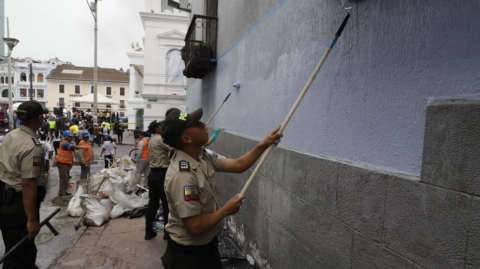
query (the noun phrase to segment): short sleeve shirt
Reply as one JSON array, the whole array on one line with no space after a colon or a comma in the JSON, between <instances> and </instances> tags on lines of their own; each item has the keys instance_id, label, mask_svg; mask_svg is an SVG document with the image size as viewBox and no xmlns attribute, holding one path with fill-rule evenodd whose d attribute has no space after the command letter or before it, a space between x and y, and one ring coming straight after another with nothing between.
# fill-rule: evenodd
<instances>
[{"instance_id":1,"label":"short sleeve shirt","mask_svg":"<svg viewBox=\"0 0 480 269\"><path fill-rule=\"evenodd\" d=\"M39 180L44 169L44 162L45 154L43 146L38 140L35 135L35 132L26 126L22 125L19 129L14 130L5 136L0 149L0 179L7 184L12 187L17 191L22 191L21 180L23 179L31 178Z\"/></svg>"},{"instance_id":2,"label":"short sleeve shirt","mask_svg":"<svg viewBox=\"0 0 480 269\"><path fill-rule=\"evenodd\" d=\"M220 231L222 226L220 222L209 230L201 234L194 237L189 235L181 219L198 215L215 213L220 207L216 187L217 183L216 178L216 171L223 171L227 161L225 157L220 155L215 152L205 149L197 161L193 158L181 150L177 150L172 159L166 174L165 183L165 189L170 211L168 223L166 229L173 240L179 244L184 245L203 245L208 243L213 240Z\"/></svg>"},{"instance_id":3,"label":"short sleeve shirt","mask_svg":"<svg viewBox=\"0 0 480 269\"><path fill-rule=\"evenodd\" d=\"M105 141L103 147L105 156L114 155L116 144L114 142L110 141Z\"/></svg>"},{"instance_id":4,"label":"short sleeve shirt","mask_svg":"<svg viewBox=\"0 0 480 269\"><path fill-rule=\"evenodd\" d=\"M161 135L157 134L153 134L150 140L148 148L149 148L150 162L150 167L157 168L167 168L169 165L169 153L172 148L163 142Z\"/></svg>"}]
</instances>

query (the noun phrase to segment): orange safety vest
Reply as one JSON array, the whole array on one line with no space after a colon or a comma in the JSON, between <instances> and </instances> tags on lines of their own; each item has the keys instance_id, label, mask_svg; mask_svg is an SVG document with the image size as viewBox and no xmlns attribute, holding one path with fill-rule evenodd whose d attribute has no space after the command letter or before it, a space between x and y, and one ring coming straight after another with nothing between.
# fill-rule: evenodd
<instances>
[{"instance_id":1,"label":"orange safety vest","mask_svg":"<svg viewBox=\"0 0 480 269\"><path fill-rule=\"evenodd\" d=\"M145 143L145 145L142 151L142 155L141 155L140 159L149 159L150 155L149 157L149 151L148 147L149 141L144 139L141 140Z\"/></svg>"},{"instance_id":2,"label":"orange safety vest","mask_svg":"<svg viewBox=\"0 0 480 269\"><path fill-rule=\"evenodd\" d=\"M90 142L86 142L82 139L79 143L79 146L83 146L84 148L84 152L83 156L84 160L86 163L90 160L92 153L91 153L93 150L91 146Z\"/></svg>"},{"instance_id":3,"label":"orange safety vest","mask_svg":"<svg viewBox=\"0 0 480 269\"><path fill-rule=\"evenodd\" d=\"M68 150L64 150L63 151L62 146L64 142L65 144L66 140L63 140L59 147L58 152L56 157L56 161L60 163L63 163L73 165L73 151Z\"/></svg>"}]
</instances>

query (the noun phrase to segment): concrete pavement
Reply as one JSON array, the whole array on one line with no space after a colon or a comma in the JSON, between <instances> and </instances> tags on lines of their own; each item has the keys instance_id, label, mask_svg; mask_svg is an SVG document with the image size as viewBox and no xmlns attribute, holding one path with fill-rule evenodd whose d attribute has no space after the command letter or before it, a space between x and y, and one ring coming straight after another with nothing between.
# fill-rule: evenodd
<instances>
[{"instance_id":1,"label":"concrete pavement","mask_svg":"<svg viewBox=\"0 0 480 269\"><path fill-rule=\"evenodd\" d=\"M71 238L70 243L58 256L54 261L45 268L163 268L161 264L160 258L165 250L167 242L163 240L163 234L159 232L158 236L148 241L144 241L145 229L145 217L133 219L121 218L111 220L107 223L100 227L82 227ZM129 137L125 131L123 144L117 146L117 157L126 156L134 147L134 141L133 136ZM92 167L92 174L103 168L103 160L99 160L99 164ZM101 147L94 147L95 153L98 157ZM80 173L79 169L72 172L76 174ZM79 218L70 218L75 222ZM71 230L74 224L72 222Z\"/></svg>"}]
</instances>

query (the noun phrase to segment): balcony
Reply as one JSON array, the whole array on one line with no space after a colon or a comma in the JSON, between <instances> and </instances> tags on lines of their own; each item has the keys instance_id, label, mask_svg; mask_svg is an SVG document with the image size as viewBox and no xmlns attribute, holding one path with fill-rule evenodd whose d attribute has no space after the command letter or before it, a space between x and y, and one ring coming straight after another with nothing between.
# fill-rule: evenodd
<instances>
[{"instance_id":1,"label":"balcony","mask_svg":"<svg viewBox=\"0 0 480 269\"><path fill-rule=\"evenodd\" d=\"M217 25L218 17L198 15L194 15L188 29L185 41L185 46L182 50L182 58L186 64L183 73L187 78L202 78L216 66Z\"/></svg>"}]
</instances>

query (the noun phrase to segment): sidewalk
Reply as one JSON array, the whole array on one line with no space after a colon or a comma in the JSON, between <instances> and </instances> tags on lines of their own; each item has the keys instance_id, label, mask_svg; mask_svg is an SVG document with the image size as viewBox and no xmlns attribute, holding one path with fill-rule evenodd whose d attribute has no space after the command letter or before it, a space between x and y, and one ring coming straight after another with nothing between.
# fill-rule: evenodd
<instances>
[{"instance_id":1,"label":"sidewalk","mask_svg":"<svg viewBox=\"0 0 480 269\"><path fill-rule=\"evenodd\" d=\"M163 240L163 233L158 233L156 237L148 241L144 240L145 230L145 217L132 219L123 218L112 219L107 223L100 227L82 227L77 233L83 233L79 239L58 268L62 269L85 268L163 268L160 259L165 250L167 245L167 241Z\"/></svg>"},{"instance_id":2,"label":"sidewalk","mask_svg":"<svg viewBox=\"0 0 480 269\"><path fill-rule=\"evenodd\" d=\"M79 268L163 268L160 259L166 248L168 242L163 240L163 233L158 233L156 237L148 241L144 240L145 232L145 217L130 219L121 217L116 219L112 219L107 223L100 227L87 227L83 226L77 231L70 248L65 250L66 254L60 264L49 268L60 268L64 269ZM122 157L128 154L133 147L134 141L133 136L124 135L124 145L118 145L117 152L117 157ZM99 160L99 165L92 166L92 174L103 167L103 160ZM94 147L97 156L99 152L98 147ZM78 217L73 219L77 221Z\"/></svg>"}]
</instances>

